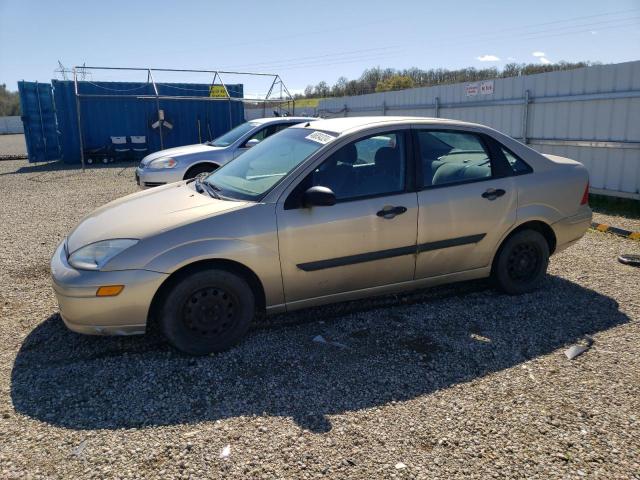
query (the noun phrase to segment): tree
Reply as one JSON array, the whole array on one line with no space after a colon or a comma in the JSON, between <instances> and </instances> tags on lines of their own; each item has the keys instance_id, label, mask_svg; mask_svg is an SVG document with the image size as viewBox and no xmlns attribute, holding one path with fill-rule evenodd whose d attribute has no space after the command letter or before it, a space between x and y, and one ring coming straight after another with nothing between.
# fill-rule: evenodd
<instances>
[{"instance_id":1,"label":"tree","mask_svg":"<svg viewBox=\"0 0 640 480\"><path fill-rule=\"evenodd\" d=\"M567 62L561 61L553 64L522 64L512 63L506 64L501 71L494 67L479 69L468 67L455 70L441 69L443 68L425 70L415 67L400 70L389 68L374 67L364 70L358 79L349 80L342 75L331 88L323 81L314 86L308 86L303 93L306 98L334 96L351 96L383 91L397 90L409 88L478 81L496 78L505 78L553 71L568 70L599 64L596 62Z\"/></svg>"},{"instance_id":2,"label":"tree","mask_svg":"<svg viewBox=\"0 0 640 480\"><path fill-rule=\"evenodd\" d=\"M328 85L325 81L321 81L315 86L314 91L314 95L317 97L321 97L323 98L328 96L330 91L330 89Z\"/></svg>"},{"instance_id":3,"label":"tree","mask_svg":"<svg viewBox=\"0 0 640 480\"><path fill-rule=\"evenodd\" d=\"M18 92L14 92L8 91L5 84L0 84L0 116L15 116L20 115L20 103L19 96Z\"/></svg>"},{"instance_id":4,"label":"tree","mask_svg":"<svg viewBox=\"0 0 640 480\"><path fill-rule=\"evenodd\" d=\"M375 90L376 92L380 92L398 90L406 89L414 87L414 82L412 78L408 76L394 75L385 80L382 80L377 83Z\"/></svg>"}]
</instances>

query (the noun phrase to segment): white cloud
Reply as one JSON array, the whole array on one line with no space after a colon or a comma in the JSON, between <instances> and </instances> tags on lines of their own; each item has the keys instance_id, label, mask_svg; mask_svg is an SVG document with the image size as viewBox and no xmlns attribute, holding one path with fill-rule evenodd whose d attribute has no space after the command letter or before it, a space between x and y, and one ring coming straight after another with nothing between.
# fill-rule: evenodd
<instances>
[{"instance_id":1,"label":"white cloud","mask_svg":"<svg viewBox=\"0 0 640 480\"><path fill-rule=\"evenodd\" d=\"M546 65L547 64L551 64L552 62L548 59L545 57L540 57L540 61L541 63Z\"/></svg>"},{"instance_id":2,"label":"white cloud","mask_svg":"<svg viewBox=\"0 0 640 480\"><path fill-rule=\"evenodd\" d=\"M590 33L592 35L597 35L598 33L599 32L595 30L591 30Z\"/></svg>"},{"instance_id":3,"label":"white cloud","mask_svg":"<svg viewBox=\"0 0 640 480\"><path fill-rule=\"evenodd\" d=\"M500 60L500 58L494 55L484 54L486 55L483 55L475 58L478 60L482 62L495 62Z\"/></svg>"},{"instance_id":4,"label":"white cloud","mask_svg":"<svg viewBox=\"0 0 640 480\"><path fill-rule=\"evenodd\" d=\"M531 54L535 57L545 57L545 53L540 51L535 51Z\"/></svg>"},{"instance_id":5,"label":"white cloud","mask_svg":"<svg viewBox=\"0 0 640 480\"><path fill-rule=\"evenodd\" d=\"M511 57L507 57L507 60L509 61L513 61L517 60L515 58L510 56Z\"/></svg>"}]
</instances>

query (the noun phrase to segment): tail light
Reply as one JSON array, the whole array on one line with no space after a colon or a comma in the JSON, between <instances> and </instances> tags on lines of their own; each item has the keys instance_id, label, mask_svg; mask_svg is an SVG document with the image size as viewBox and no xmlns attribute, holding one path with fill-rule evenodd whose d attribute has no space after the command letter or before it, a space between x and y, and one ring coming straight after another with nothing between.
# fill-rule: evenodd
<instances>
[{"instance_id":1,"label":"tail light","mask_svg":"<svg viewBox=\"0 0 640 480\"><path fill-rule=\"evenodd\" d=\"M589 182L587 182L580 205L588 205L589 195Z\"/></svg>"}]
</instances>

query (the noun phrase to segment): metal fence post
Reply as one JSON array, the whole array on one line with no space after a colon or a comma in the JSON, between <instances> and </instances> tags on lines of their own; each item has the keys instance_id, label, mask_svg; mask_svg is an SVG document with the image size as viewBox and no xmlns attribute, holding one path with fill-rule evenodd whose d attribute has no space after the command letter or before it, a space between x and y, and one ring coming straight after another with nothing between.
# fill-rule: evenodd
<instances>
[{"instance_id":1,"label":"metal fence post","mask_svg":"<svg viewBox=\"0 0 640 480\"><path fill-rule=\"evenodd\" d=\"M79 89L77 78L77 71L75 66L73 70L74 82L74 89L76 104L77 122L79 138L80 154L81 160L82 172L86 171L85 170L84 145L82 133L81 111Z\"/></svg>"},{"instance_id":2,"label":"metal fence post","mask_svg":"<svg viewBox=\"0 0 640 480\"><path fill-rule=\"evenodd\" d=\"M521 133L522 143L527 144L528 142L527 134L528 126L528 106L530 102L529 95L529 90L525 90L525 94L524 99L523 108Z\"/></svg>"},{"instance_id":3,"label":"metal fence post","mask_svg":"<svg viewBox=\"0 0 640 480\"><path fill-rule=\"evenodd\" d=\"M344 117L347 117L348 115L348 108L347 104L344 104Z\"/></svg>"},{"instance_id":4,"label":"metal fence post","mask_svg":"<svg viewBox=\"0 0 640 480\"><path fill-rule=\"evenodd\" d=\"M382 115L385 116L386 116L387 107L386 102L387 101L383 101L382 104Z\"/></svg>"},{"instance_id":5,"label":"metal fence post","mask_svg":"<svg viewBox=\"0 0 640 480\"><path fill-rule=\"evenodd\" d=\"M439 118L439 111L440 107L439 102L439 97L436 96L435 99L435 108L434 106L435 111L434 116L437 118Z\"/></svg>"}]
</instances>

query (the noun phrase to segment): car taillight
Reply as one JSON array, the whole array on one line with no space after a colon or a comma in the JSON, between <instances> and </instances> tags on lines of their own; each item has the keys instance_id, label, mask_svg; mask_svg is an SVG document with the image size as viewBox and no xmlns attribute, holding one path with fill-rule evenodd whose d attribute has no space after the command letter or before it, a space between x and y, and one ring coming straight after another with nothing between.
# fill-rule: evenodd
<instances>
[{"instance_id":1,"label":"car taillight","mask_svg":"<svg viewBox=\"0 0 640 480\"><path fill-rule=\"evenodd\" d=\"M588 182L585 188L582 199L580 203L580 205L588 205L589 195L589 182Z\"/></svg>"}]
</instances>

